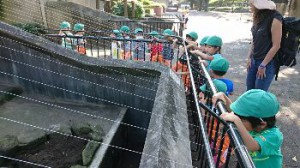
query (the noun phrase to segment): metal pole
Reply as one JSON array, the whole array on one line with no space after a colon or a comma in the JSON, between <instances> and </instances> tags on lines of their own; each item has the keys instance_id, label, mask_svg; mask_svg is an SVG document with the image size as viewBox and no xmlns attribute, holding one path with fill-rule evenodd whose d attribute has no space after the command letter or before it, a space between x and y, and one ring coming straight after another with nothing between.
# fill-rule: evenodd
<instances>
[{"instance_id":1,"label":"metal pole","mask_svg":"<svg viewBox=\"0 0 300 168\"><path fill-rule=\"evenodd\" d=\"M208 163L209 167L213 168L214 166L215 168L214 160L213 162L213 157L211 151L210 146L206 132L205 133L206 127L205 129L203 119L201 114L200 109L198 102L199 102L197 95L194 78L193 78L191 66L189 59L189 57L185 43L183 43L185 52L187 58L187 62L189 69L190 76L194 98L197 111L197 115L199 120L199 128L203 137L204 145L205 151L206 149Z\"/></svg>"}]
</instances>

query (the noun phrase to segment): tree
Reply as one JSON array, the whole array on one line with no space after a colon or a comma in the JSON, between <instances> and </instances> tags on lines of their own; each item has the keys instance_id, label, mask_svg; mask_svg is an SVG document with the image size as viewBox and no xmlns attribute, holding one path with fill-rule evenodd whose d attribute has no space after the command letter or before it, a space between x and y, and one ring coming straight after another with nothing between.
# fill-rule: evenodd
<instances>
[{"instance_id":1,"label":"tree","mask_svg":"<svg viewBox=\"0 0 300 168\"><path fill-rule=\"evenodd\" d=\"M199 11L204 10L204 11L208 11L209 1L210 0L198 0L198 5Z\"/></svg>"},{"instance_id":2,"label":"tree","mask_svg":"<svg viewBox=\"0 0 300 168\"><path fill-rule=\"evenodd\" d=\"M128 7L127 0L123 0L124 4L124 17L128 17Z\"/></svg>"},{"instance_id":3,"label":"tree","mask_svg":"<svg viewBox=\"0 0 300 168\"><path fill-rule=\"evenodd\" d=\"M289 16L300 17L300 4L299 0L290 0L288 7L288 14Z\"/></svg>"}]
</instances>

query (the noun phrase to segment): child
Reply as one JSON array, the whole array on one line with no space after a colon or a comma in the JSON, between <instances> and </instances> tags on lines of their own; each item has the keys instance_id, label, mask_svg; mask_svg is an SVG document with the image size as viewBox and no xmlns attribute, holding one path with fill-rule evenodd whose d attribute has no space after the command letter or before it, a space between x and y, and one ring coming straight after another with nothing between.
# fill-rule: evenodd
<instances>
[{"instance_id":1,"label":"child","mask_svg":"<svg viewBox=\"0 0 300 168\"><path fill-rule=\"evenodd\" d=\"M225 137L217 136L216 138L216 134L217 130L219 132L217 129L218 121L211 118L207 118L206 124L207 123L209 124L209 128L208 126L207 130L210 135L210 140L211 148L214 149L215 153L213 153L213 156L216 163L218 155L218 150L220 146L222 138L224 138L224 140L220 155L221 155L219 167L222 167L226 161L227 153L229 147L230 141L228 135L223 136ZM212 94L211 89L206 86L208 85L205 84L200 87L199 100L203 103L209 106L213 109L212 104L207 104L207 98L210 97L208 94ZM214 78L213 83L216 88L218 92L226 93L227 89L227 88L226 84L222 81ZM220 125L218 129L221 130L222 128L221 129ZM219 113L216 109L216 113L218 114ZM204 111L204 109L201 109L201 111ZM213 125L213 127L210 126Z\"/></svg>"},{"instance_id":2,"label":"child","mask_svg":"<svg viewBox=\"0 0 300 168\"><path fill-rule=\"evenodd\" d=\"M79 37L74 39L74 44L76 47L76 49L78 53L86 55L86 51L85 44L86 43L85 39L81 38L84 34L84 24L78 23L74 25L74 28L75 34L73 35Z\"/></svg>"},{"instance_id":3,"label":"child","mask_svg":"<svg viewBox=\"0 0 300 168\"><path fill-rule=\"evenodd\" d=\"M278 112L280 107L277 98L271 93L261 90L257 89L253 89L246 92L239 97L236 101L232 103L230 99L223 93L218 93L214 96L213 101L215 102L219 99L223 100L226 106L228 111L233 111L231 112L222 114L221 116L224 120L232 122L235 124L251 156L254 163L257 168L265 168L269 167L276 168L282 168L282 160L281 147L283 139L283 136L279 128L275 126L276 121L276 117L275 117Z\"/></svg>"},{"instance_id":4,"label":"child","mask_svg":"<svg viewBox=\"0 0 300 168\"><path fill-rule=\"evenodd\" d=\"M166 66L170 66L171 64L171 60L173 59L174 55L174 49L173 51L174 46L173 42L173 38L172 36L174 35L173 31L169 29L165 29L163 32L163 35L167 43L163 43L163 50L162 54L164 62L164 63Z\"/></svg>"},{"instance_id":5,"label":"child","mask_svg":"<svg viewBox=\"0 0 300 168\"><path fill-rule=\"evenodd\" d=\"M130 59L131 57L131 42L129 41L123 41L121 45L121 48L125 49L122 51L122 55L123 59ZM129 37L130 32L130 28L127 26L122 26L120 29L120 31L122 35L123 39L130 39L130 35Z\"/></svg>"},{"instance_id":6,"label":"child","mask_svg":"<svg viewBox=\"0 0 300 168\"><path fill-rule=\"evenodd\" d=\"M121 55L120 53L121 47L121 42L116 40L113 40L111 44L111 55L113 59L120 59ZM122 35L121 34L119 30L113 30L113 33L111 35L112 38L121 38Z\"/></svg>"},{"instance_id":7,"label":"child","mask_svg":"<svg viewBox=\"0 0 300 168\"><path fill-rule=\"evenodd\" d=\"M190 86L190 81L188 73L188 69L186 59L184 48L180 48L180 53L181 57L172 68L175 72L177 72L181 71L183 81L187 91ZM186 46L196 46L198 45L196 41L198 38L198 34L195 32L191 32L186 35L186 39L185 41L188 45ZM189 47L187 48L191 48L193 47Z\"/></svg>"},{"instance_id":8,"label":"child","mask_svg":"<svg viewBox=\"0 0 300 168\"><path fill-rule=\"evenodd\" d=\"M198 55L202 58L200 59L207 60L208 62L208 66L210 63L210 61L216 58L222 57L221 53L220 55L222 44L222 39L220 37L216 36L210 36L206 41L204 44L206 45L206 53L204 53L203 51L195 50L190 52L197 55Z\"/></svg>"},{"instance_id":9,"label":"child","mask_svg":"<svg viewBox=\"0 0 300 168\"><path fill-rule=\"evenodd\" d=\"M145 42L134 41L132 45L133 49L133 56L134 60L146 60L146 51L148 50L147 43ZM142 39L144 39L143 34L143 29L139 28L137 28L136 30L135 28L134 34L135 32L135 37L137 40Z\"/></svg>"},{"instance_id":10,"label":"child","mask_svg":"<svg viewBox=\"0 0 300 168\"><path fill-rule=\"evenodd\" d=\"M156 41L160 39L160 35L155 31L153 31L149 33L150 37L152 40L153 41L149 44L150 52L150 61L155 62L163 62L162 52L163 48L162 44Z\"/></svg>"},{"instance_id":11,"label":"child","mask_svg":"<svg viewBox=\"0 0 300 168\"><path fill-rule=\"evenodd\" d=\"M201 45L198 47L193 48L201 51L201 52L206 53L206 44L205 43L209 37L210 36L207 36L203 37L199 43Z\"/></svg>"},{"instance_id":12,"label":"child","mask_svg":"<svg viewBox=\"0 0 300 168\"><path fill-rule=\"evenodd\" d=\"M224 76L229 68L229 61L223 57L220 58L214 59L213 59L210 64L209 67L210 76L215 79L217 79L223 81L227 86L227 91L225 92L227 96L230 95L232 95L234 88L233 90L233 86L234 86L232 81L228 79L224 78Z\"/></svg>"},{"instance_id":13,"label":"child","mask_svg":"<svg viewBox=\"0 0 300 168\"><path fill-rule=\"evenodd\" d=\"M62 35L63 36L61 46L66 47L64 48L72 49L72 42L71 38L65 36L71 36L73 35L70 30L71 26L69 22L64 21L64 23L63 21L60 25L60 28L59 35Z\"/></svg>"},{"instance_id":14,"label":"child","mask_svg":"<svg viewBox=\"0 0 300 168\"><path fill-rule=\"evenodd\" d=\"M202 84L204 85L200 86L199 100L203 103L206 104L207 100L206 102L208 95L206 94L212 94L212 92L210 88L208 88L206 84ZM220 92L226 93L227 89L227 87L225 83L224 82L217 79L215 79L214 78L213 83L219 93Z\"/></svg>"}]
</instances>

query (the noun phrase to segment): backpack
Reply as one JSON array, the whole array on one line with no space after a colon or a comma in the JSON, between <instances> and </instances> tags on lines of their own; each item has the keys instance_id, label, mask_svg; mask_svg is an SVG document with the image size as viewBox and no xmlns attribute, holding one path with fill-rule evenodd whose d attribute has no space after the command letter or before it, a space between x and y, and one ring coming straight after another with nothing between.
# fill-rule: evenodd
<instances>
[{"instance_id":1,"label":"backpack","mask_svg":"<svg viewBox=\"0 0 300 168\"><path fill-rule=\"evenodd\" d=\"M275 58L276 62L276 71L275 80L277 80L279 71L280 70L280 66L285 66L292 67L296 65L296 56L298 52L299 54L300 44L300 20L299 18L291 17L284 17L283 20L282 25L283 25L281 42L281 46L277 53L276 54Z\"/></svg>"}]
</instances>

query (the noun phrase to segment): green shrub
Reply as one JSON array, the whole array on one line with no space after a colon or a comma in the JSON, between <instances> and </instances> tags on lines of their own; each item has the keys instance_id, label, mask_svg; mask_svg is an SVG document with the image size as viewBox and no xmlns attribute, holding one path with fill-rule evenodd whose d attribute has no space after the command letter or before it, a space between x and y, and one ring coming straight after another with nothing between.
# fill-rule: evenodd
<instances>
[{"instance_id":1,"label":"green shrub","mask_svg":"<svg viewBox=\"0 0 300 168\"><path fill-rule=\"evenodd\" d=\"M116 15L123 16L124 16L124 7L123 2L120 1L118 2L113 6L113 10L112 13ZM138 18L143 18L145 15L145 11L142 4L141 3L137 1L135 7L135 17ZM131 3L129 3L127 4L128 10L128 17L131 17L132 15L132 7Z\"/></svg>"},{"instance_id":2,"label":"green shrub","mask_svg":"<svg viewBox=\"0 0 300 168\"><path fill-rule=\"evenodd\" d=\"M150 14L150 9L145 9L145 15Z\"/></svg>"},{"instance_id":3,"label":"green shrub","mask_svg":"<svg viewBox=\"0 0 300 168\"><path fill-rule=\"evenodd\" d=\"M42 26L36 23L16 23L12 25L20 28L23 30L33 34L38 35L45 34L46 32L45 33L45 28Z\"/></svg>"}]
</instances>

